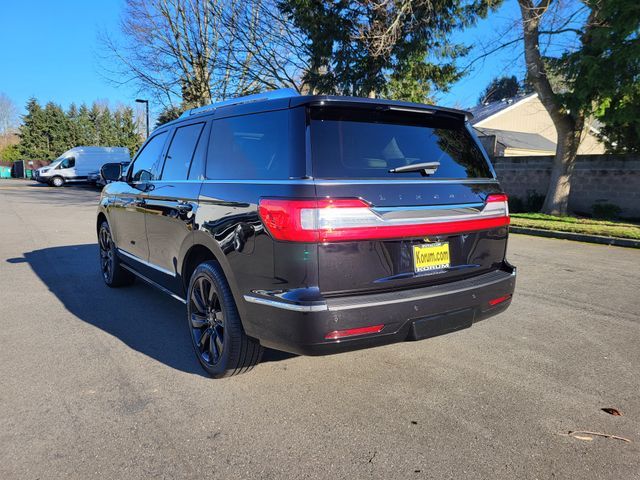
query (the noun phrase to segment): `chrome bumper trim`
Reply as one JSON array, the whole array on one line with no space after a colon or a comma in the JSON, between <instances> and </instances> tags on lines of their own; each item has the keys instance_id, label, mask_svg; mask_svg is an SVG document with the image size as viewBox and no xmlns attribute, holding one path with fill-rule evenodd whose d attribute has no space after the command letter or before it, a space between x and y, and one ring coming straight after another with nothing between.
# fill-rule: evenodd
<instances>
[{"instance_id":1,"label":"chrome bumper trim","mask_svg":"<svg viewBox=\"0 0 640 480\"><path fill-rule=\"evenodd\" d=\"M311 312L326 311L328 308L326 303L321 304L305 305L294 304L272 299L268 299L251 295L244 295L244 298L247 302L264 305L287 310L302 312Z\"/></svg>"}]
</instances>

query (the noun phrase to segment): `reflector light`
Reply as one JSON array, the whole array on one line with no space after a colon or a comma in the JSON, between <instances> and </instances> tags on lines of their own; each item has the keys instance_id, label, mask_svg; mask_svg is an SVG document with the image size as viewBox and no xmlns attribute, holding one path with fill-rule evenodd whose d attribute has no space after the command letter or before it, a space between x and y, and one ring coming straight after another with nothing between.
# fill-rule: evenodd
<instances>
[{"instance_id":1,"label":"reflector light","mask_svg":"<svg viewBox=\"0 0 640 480\"><path fill-rule=\"evenodd\" d=\"M276 240L313 243L419 237L470 232L501 227L509 224L507 196L503 194L490 194L487 198L483 209L477 212L439 216L429 216L397 220L386 219L369 204L361 199L280 199L264 198L259 201L259 213L266 228ZM448 205L442 205L442 209L446 211Z\"/></svg>"},{"instance_id":2,"label":"reflector light","mask_svg":"<svg viewBox=\"0 0 640 480\"><path fill-rule=\"evenodd\" d=\"M333 340L348 337L367 334L374 333L378 333L384 328L384 324L379 325L371 326L350 329L333 331L328 333L324 338L328 340Z\"/></svg>"},{"instance_id":3,"label":"reflector light","mask_svg":"<svg viewBox=\"0 0 640 480\"><path fill-rule=\"evenodd\" d=\"M490 306L494 306L504 302L508 300L513 296L509 294L510 295L506 295L490 300L489 303Z\"/></svg>"}]
</instances>

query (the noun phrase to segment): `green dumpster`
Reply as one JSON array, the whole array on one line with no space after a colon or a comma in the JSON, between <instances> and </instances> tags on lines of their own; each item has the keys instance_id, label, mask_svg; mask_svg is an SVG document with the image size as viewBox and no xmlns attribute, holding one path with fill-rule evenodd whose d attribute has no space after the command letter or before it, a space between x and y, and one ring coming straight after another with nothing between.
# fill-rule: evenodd
<instances>
[{"instance_id":1,"label":"green dumpster","mask_svg":"<svg viewBox=\"0 0 640 480\"><path fill-rule=\"evenodd\" d=\"M11 171L10 167L0 166L0 178L11 178Z\"/></svg>"}]
</instances>

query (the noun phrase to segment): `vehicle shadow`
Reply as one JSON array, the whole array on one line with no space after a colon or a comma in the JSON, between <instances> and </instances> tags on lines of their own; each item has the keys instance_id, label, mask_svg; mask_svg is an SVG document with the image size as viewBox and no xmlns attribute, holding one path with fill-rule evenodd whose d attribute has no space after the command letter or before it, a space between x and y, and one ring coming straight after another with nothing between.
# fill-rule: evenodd
<instances>
[{"instance_id":1,"label":"vehicle shadow","mask_svg":"<svg viewBox=\"0 0 640 480\"><path fill-rule=\"evenodd\" d=\"M184 305L138 279L133 286L121 288L109 288L103 283L98 266L98 244L79 245L53 247L24 253L24 258L7 259L9 263L27 263L59 301L77 318L102 330L119 339L131 348L174 369L202 376L207 376L198 363L193 351L185 321ZM276 362L295 357L293 354L266 349L261 362Z\"/></svg>"},{"instance_id":2,"label":"vehicle shadow","mask_svg":"<svg viewBox=\"0 0 640 480\"><path fill-rule=\"evenodd\" d=\"M184 305L139 280L130 287L112 289L104 285L98 267L98 244L79 245L54 247L24 253L24 258L7 259L11 263L27 262L33 270L48 288L75 317L114 336L130 347L174 369L197 375L206 376L195 358L184 319Z\"/></svg>"}]
</instances>

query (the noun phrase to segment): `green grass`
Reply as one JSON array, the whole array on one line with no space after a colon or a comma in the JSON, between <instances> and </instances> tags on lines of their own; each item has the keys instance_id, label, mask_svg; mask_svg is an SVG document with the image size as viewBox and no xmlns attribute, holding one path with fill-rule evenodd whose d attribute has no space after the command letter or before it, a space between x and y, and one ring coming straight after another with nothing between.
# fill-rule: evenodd
<instances>
[{"instance_id":1,"label":"green grass","mask_svg":"<svg viewBox=\"0 0 640 480\"><path fill-rule=\"evenodd\" d=\"M628 223L609 220L599 220L587 218L553 216L539 213L513 213L511 216L511 225L519 227L534 228L567 232L640 240L640 225L632 223Z\"/></svg>"}]
</instances>

